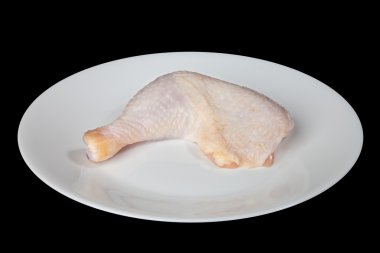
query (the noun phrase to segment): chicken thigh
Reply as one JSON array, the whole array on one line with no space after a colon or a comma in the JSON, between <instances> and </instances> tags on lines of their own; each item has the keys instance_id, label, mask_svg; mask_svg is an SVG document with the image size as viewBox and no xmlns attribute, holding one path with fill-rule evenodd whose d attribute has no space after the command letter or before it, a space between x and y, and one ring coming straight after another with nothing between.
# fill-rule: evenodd
<instances>
[{"instance_id":1,"label":"chicken thigh","mask_svg":"<svg viewBox=\"0 0 380 253\"><path fill-rule=\"evenodd\" d=\"M196 143L202 152L208 156L217 166L226 168L270 166L273 162L275 149L288 134L293 127L293 122L288 112L281 106L264 95L251 89L193 72L183 71L178 71L161 76L144 87L129 101L121 116L108 125L85 132L83 139L88 148L87 155L89 159L95 162L100 162L110 158L127 145L142 141L180 138Z\"/></svg>"}]
</instances>

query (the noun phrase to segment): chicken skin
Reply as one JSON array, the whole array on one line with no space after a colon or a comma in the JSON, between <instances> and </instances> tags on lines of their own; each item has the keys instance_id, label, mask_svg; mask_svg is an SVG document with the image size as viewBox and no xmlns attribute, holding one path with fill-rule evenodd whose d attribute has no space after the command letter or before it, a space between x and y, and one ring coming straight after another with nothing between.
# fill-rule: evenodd
<instances>
[{"instance_id":1,"label":"chicken skin","mask_svg":"<svg viewBox=\"0 0 380 253\"><path fill-rule=\"evenodd\" d=\"M189 71L178 71L161 76L144 87L131 99L120 116L110 124L86 132L83 138L88 148L87 153L88 158L95 162L101 162L110 158L127 145L148 140L177 139L184 139L196 143L204 154L217 166L226 168L270 166L274 158L274 152L280 143L289 133L292 129L294 124L288 112L280 105L262 94L251 89L230 83L211 77Z\"/></svg>"}]
</instances>

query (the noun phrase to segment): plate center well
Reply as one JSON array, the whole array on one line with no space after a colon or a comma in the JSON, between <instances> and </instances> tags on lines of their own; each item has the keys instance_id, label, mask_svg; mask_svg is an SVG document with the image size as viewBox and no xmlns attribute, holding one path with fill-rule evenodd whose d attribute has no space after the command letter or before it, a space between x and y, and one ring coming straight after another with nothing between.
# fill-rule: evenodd
<instances>
[{"instance_id":1,"label":"plate center well","mask_svg":"<svg viewBox=\"0 0 380 253\"><path fill-rule=\"evenodd\" d=\"M225 169L219 168L212 164L201 152L195 144L182 140L164 140L166 141L151 142L138 144L124 150L108 161L99 164L94 168L86 169L86 173L82 173L79 181L88 182L96 182L103 181L104 187L110 188L114 187L121 188L125 188L126 191L130 188L154 194L173 196L195 197L202 196L202 197L234 194L252 188L258 187L269 178L271 174L275 173L277 169L267 168L255 168Z\"/></svg>"}]
</instances>

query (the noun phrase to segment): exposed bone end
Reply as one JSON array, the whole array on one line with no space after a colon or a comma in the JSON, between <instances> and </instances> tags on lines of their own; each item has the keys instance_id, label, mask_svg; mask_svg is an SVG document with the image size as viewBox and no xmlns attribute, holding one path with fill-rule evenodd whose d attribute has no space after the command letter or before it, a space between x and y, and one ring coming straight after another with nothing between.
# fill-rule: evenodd
<instances>
[{"instance_id":1,"label":"exposed bone end","mask_svg":"<svg viewBox=\"0 0 380 253\"><path fill-rule=\"evenodd\" d=\"M92 130L86 132L83 137L83 140L87 146L87 155L88 159L94 162L100 162L108 159L115 155L123 146L116 138L111 135L104 135L101 130L101 127L96 129Z\"/></svg>"}]
</instances>

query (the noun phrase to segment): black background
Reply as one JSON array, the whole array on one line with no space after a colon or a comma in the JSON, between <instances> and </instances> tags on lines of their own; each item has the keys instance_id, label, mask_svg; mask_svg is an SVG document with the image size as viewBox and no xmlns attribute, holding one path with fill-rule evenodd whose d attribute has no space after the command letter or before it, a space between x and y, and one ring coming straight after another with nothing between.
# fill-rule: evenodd
<instances>
[{"instance_id":1,"label":"black background","mask_svg":"<svg viewBox=\"0 0 380 253\"><path fill-rule=\"evenodd\" d=\"M373 206L375 187L369 181L373 176L369 160L369 149L366 132L369 126L368 121L372 113L368 110L370 85L368 76L374 68L364 59L372 55L369 47L373 31L363 28L363 23L359 24L349 18L331 23L323 22L321 18L306 23L303 17L290 24L284 24L281 19L273 25L262 28L262 22L250 21L249 18L231 23L213 19L201 25L195 25L190 22L181 23L179 29L174 26L175 21L157 23L153 20L144 25L137 20L129 19L124 21L125 26L115 28L112 24L102 25L102 22L90 20L79 25L67 24L63 22L51 24L46 20L30 23L26 22L17 29L13 29L8 49L14 56L9 65L13 90L9 92L15 97L17 112L13 130L16 130L24 112L37 96L60 80L79 71L104 62L131 56L160 52L181 51L200 51L230 53L260 58L294 68L318 79L331 87L344 97L356 111L363 124L365 140L362 152L355 166L341 181L325 192L299 205L274 213L252 218L227 222L204 224L173 224L135 219L108 213L78 203L54 191L37 178L24 163L18 149L16 140L17 130L13 136L14 152L16 158L10 176L5 181L11 185L7 193L8 209L13 229L18 234L31 235L37 230L44 234L70 230L69 235L78 234L102 234L120 230L127 235L161 234L161 228L166 227L172 228L176 231L180 228L195 228L200 233L206 233L205 226L218 229L213 232L229 238L234 235L249 236L254 233L271 236L288 234L289 229L304 235L312 231L322 231L320 237L330 241L336 234L344 233L355 237L359 230L366 234L366 227L374 223L368 219L375 211Z\"/></svg>"}]
</instances>

